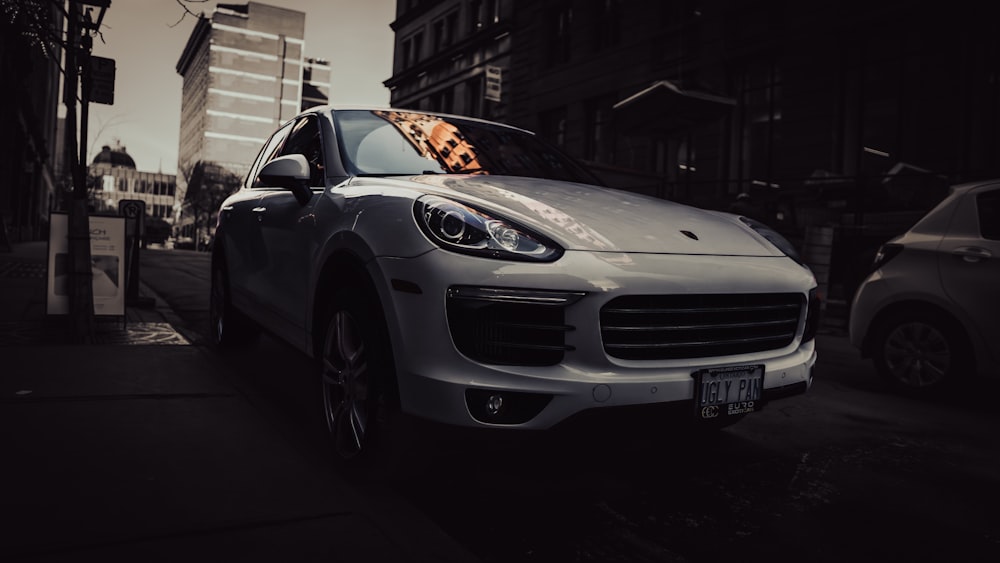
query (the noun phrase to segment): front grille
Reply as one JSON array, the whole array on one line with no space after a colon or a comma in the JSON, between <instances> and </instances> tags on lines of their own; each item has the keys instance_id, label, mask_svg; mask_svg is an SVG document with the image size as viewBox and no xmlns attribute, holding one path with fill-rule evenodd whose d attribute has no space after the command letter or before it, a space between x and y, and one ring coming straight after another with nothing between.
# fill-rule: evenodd
<instances>
[{"instance_id":1,"label":"front grille","mask_svg":"<svg viewBox=\"0 0 1000 563\"><path fill-rule=\"evenodd\" d=\"M485 363L507 365L543 366L559 364L563 359L565 352L574 348L565 344L565 333L574 328L565 324L564 308L575 296L568 298L562 293L553 298L536 291L529 295L511 290L498 291L452 288L448 293L447 310L450 333L457 349L471 359Z\"/></svg>"},{"instance_id":2,"label":"front grille","mask_svg":"<svg viewBox=\"0 0 1000 563\"><path fill-rule=\"evenodd\" d=\"M781 348L791 344L794 339L805 300L802 294L791 293L776 294L721 294L687 295L625 296L611 300L601 309L601 330L606 353L613 357L632 360L656 360L710 357L757 352Z\"/></svg>"}]
</instances>

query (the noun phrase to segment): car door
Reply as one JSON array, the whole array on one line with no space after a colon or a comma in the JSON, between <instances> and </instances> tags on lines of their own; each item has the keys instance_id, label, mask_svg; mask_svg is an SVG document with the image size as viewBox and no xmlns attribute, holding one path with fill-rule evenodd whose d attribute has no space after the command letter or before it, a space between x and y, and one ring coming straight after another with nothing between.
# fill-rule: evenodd
<instances>
[{"instance_id":1,"label":"car door","mask_svg":"<svg viewBox=\"0 0 1000 563\"><path fill-rule=\"evenodd\" d=\"M1000 363L1000 353L994 344L1000 340L1000 285L1000 184L972 189L963 198L950 225L948 234L943 238L940 246L939 267L945 292L967 314L992 352L994 362Z\"/></svg>"},{"instance_id":2,"label":"car door","mask_svg":"<svg viewBox=\"0 0 1000 563\"><path fill-rule=\"evenodd\" d=\"M274 133L264 145L245 179L243 188L235 197L228 200L221 210L222 240L215 243L222 244L234 303L241 310L255 318L259 316L260 298L263 291L262 274L267 264L267 258L259 224L259 201L266 192L256 180L256 174L263 165L277 157L291 129L290 123Z\"/></svg>"},{"instance_id":3,"label":"car door","mask_svg":"<svg viewBox=\"0 0 1000 563\"><path fill-rule=\"evenodd\" d=\"M310 186L318 189L309 203L302 205L290 190L279 188L269 188L256 206L267 263L263 274L266 304L274 316L272 329L295 346L305 346L308 294L311 266L316 242L314 206L325 184L323 148L318 118L308 114L296 122L280 152L280 156L295 154L303 154L309 163L311 173Z\"/></svg>"}]
</instances>

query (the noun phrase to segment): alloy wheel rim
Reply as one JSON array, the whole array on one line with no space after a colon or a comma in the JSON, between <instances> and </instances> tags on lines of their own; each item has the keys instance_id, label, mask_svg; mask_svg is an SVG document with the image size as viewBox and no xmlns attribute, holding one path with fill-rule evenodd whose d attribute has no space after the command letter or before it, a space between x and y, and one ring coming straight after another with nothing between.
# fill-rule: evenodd
<instances>
[{"instance_id":1,"label":"alloy wheel rim","mask_svg":"<svg viewBox=\"0 0 1000 563\"><path fill-rule=\"evenodd\" d=\"M369 421L368 402L369 380L366 346L357 323L351 314L345 311L338 311L333 316L327 331L324 345L322 375L324 412L328 430L336 453L343 458L352 458L363 451L368 433Z\"/></svg>"},{"instance_id":2,"label":"alloy wheel rim","mask_svg":"<svg viewBox=\"0 0 1000 563\"><path fill-rule=\"evenodd\" d=\"M910 387L926 387L943 381L947 375L952 363L952 350L945 335L934 326L921 322L908 322L895 327L889 334L884 347L885 362L891 374L898 381Z\"/></svg>"}]
</instances>

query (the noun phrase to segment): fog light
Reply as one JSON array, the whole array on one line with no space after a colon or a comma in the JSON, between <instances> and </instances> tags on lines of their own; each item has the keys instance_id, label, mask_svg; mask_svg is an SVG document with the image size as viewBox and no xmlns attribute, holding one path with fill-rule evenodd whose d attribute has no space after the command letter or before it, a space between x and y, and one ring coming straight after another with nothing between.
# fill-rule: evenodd
<instances>
[{"instance_id":1,"label":"fog light","mask_svg":"<svg viewBox=\"0 0 1000 563\"><path fill-rule=\"evenodd\" d=\"M551 394L479 389L466 389L465 397L467 407L471 416L477 421L485 424L496 425L522 424L537 416L549 403L554 398Z\"/></svg>"},{"instance_id":2,"label":"fog light","mask_svg":"<svg viewBox=\"0 0 1000 563\"><path fill-rule=\"evenodd\" d=\"M487 401L486 406L488 412L492 415L498 415L503 405L503 397L500 395L490 395Z\"/></svg>"}]
</instances>

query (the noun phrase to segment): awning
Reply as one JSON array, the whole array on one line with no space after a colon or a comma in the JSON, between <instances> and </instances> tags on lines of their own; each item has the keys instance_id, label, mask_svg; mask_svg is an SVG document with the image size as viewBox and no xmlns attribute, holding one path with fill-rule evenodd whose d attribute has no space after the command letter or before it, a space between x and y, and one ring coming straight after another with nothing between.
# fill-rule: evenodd
<instances>
[{"instance_id":1,"label":"awning","mask_svg":"<svg viewBox=\"0 0 1000 563\"><path fill-rule=\"evenodd\" d=\"M733 99L708 93L690 90L683 90L668 80L662 80L654 83L647 88L617 103L613 107L616 113L616 122L629 129L639 132L662 131L670 132L686 130L696 125L717 119L728 114L737 103Z\"/></svg>"}]
</instances>

